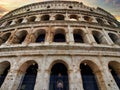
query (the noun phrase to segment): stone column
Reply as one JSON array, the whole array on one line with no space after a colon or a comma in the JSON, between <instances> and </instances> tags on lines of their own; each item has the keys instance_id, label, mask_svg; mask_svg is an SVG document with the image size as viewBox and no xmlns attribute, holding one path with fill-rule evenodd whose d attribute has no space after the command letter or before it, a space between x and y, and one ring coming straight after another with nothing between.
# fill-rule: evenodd
<instances>
[{"instance_id":1,"label":"stone column","mask_svg":"<svg viewBox=\"0 0 120 90\"><path fill-rule=\"evenodd\" d=\"M27 21L27 17L24 17L22 23L27 23L28 19Z\"/></svg>"},{"instance_id":2,"label":"stone column","mask_svg":"<svg viewBox=\"0 0 120 90\"><path fill-rule=\"evenodd\" d=\"M86 35L87 39L90 44L97 44L94 38L92 33L88 28L87 26L86 28L87 34Z\"/></svg>"},{"instance_id":3,"label":"stone column","mask_svg":"<svg viewBox=\"0 0 120 90\"><path fill-rule=\"evenodd\" d=\"M53 13L50 17L50 20L55 20L55 17Z\"/></svg>"},{"instance_id":4,"label":"stone column","mask_svg":"<svg viewBox=\"0 0 120 90\"><path fill-rule=\"evenodd\" d=\"M106 58L102 58L101 60L103 61L101 61L102 65L101 67L103 68L102 72L103 76L103 78L105 82L104 82L106 87L108 88L103 90L107 90L119 90L119 89L116 83L115 82L115 81L112 76L112 73L111 75L109 68L108 70L108 65L106 63Z\"/></svg>"},{"instance_id":5,"label":"stone column","mask_svg":"<svg viewBox=\"0 0 120 90\"><path fill-rule=\"evenodd\" d=\"M35 21L37 21L37 22L41 20L40 16L41 17L40 15L37 15Z\"/></svg>"},{"instance_id":6,"label":"stone column","mask_svg":"<svg viewBox=\"0 0 120 90\"><path fill-rule=\"evenodd\" d=\"M69 31L67 30L65 31L66 43L69 43L70 41L69 35Z\"/></svg>"},{"instance_id":7,"label":"stone column","mask_svg":"<svg viewBox=\"0 0 120 90\"><path fill-rule=\"evenodd\" d=\"M80 69L74 68L74 70L69 70L69 86L70 90L83 90L82 77L81 79Z\"/></svg>"},{"instance_id":8,"label":"stone column","mask_svg":"<svg viewBox=\"0 0 120 90\"><path fill-rule=\"evenodd\" d=\"M109 45L114 45L113 41L111 40L107 32L103 29L102 30L105 36L106 40Z\"/></svg>"},{"instance_id":9,"label":"stone column","mask_svg":"<svg viewBox=\"0 0 120 90\"><path fill-rule=\"evenodd\" d=\"M95 17L93 15L92 17L92 22L97 23L98 23Z\"/></svg>"},{"instance_id":10,"label":"stone column","mask_svg":"<svg viewBox=\"0 0 120 90\"><path fill-rule=\"evenodd\" d=\"M85 21L83 17L85 16L81 15L80 16L79 21Z\"/></svg>"},{"instance_id":11,"label":"stone column","mask_svg":"<svg viewBox=\"0 0 120 90\"><path fill-rule=\"evenodd\" d=\"M22 79L23 76L24 78L25 73L21 71L18 71L13 69L12 71L11 69L7 76L2 86L1 85L1 90L17 90L19 86Z\"/></svg>"},{"instance_id":12,"label":"stone column","mask_svg":"<svg viewBox=\"0 0 120 90\"><path fill-rule=\"evenodd\" d=\"M18 37L15 36L15 34L17 30L16 28L11 34L9 38L5 44L10 45L8 44L12 44L14 39Z\"/></svg>"},{"instance_id":13,"label":"stone column","mask_svg":"<svg viewBox=\"0 0 120 90\"><path fill-rule=\"evenodd\" d=\"M16 19L14 19L10 25L15 25L16 23Z\"/></svg>"},{"instance_id":14,"label":"stone column","mask_svg":"<svg viewBox=\"0 0 120 90\"><path fill-rule=\"evenodd\" d=\"M74 44L74 39L73 32L73 28L69 26L68 25L68 30L69 38L69 42L70 44Z\"/></svg>"}]
</instances>

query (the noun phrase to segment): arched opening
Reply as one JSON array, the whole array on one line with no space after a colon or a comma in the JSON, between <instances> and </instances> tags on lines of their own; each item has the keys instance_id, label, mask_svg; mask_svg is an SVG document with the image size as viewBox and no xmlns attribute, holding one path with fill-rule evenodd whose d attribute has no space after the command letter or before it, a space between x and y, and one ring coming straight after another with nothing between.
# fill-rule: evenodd
<instances>
[{"instance_id":1,"label":"arched opening","mask_svg":"<svg viewBox=\"0 0 120 90\"><path fill-rule=\"evenodd\" d=\"M77 21L78 20L78 16L76 15L70 15L70 20L73 21Z\"/></svg>"},{"instance_id":2,"label":"arched opening","mask_svg":"<svg viewBox=\"0 0 120 90\"><path fill-rule=\"evenodd\" d=\"M1 87L8 73L10 69L10 63L6 61L1 63L0 64L0 87Z\"/></svg>"},{"instance_id":3,"label":"arched opening","mask_svg":"<svg viewBox=\"0 0 120 90\"><path fill-rule=\"evenodd\" d=\"M34 16L30 17L29 16L28 22L35 22L36 17Z\"/></svg>"},{"instance_id":4,"label":"arched opening","mask_svg":"<svg viewBox=\"0 0 120 90\"><path fill-rule=\"evenodd\" d=\"M36 82L36 78L37 74L38 64L33 61L34 62L30 61L32 62L28 61L30 62L25 62L27 63L20 68L23 68L25 72L23 73L23 77L21 77L21 81L19 86L18 89L19 90L34 90L34 87ZM26 65L26 66L25 67L25 65Z\"/></svg>"},{"instance_id":5,"label":"arched opening","mask_svg":"<svg viewBox=\"0 0 120 90\"><path fill-rule=\"evenodd\" d=\"M59 14L55 16L55 19L58 20L64 20L65 16L64 18L64 15Z\"/></svg>"},{"instance_id":6,"label":"arched opening","mask_svg":"<svg viewBox=\"0 0 120 90\"><path fill-rule=\"evenodd\" d=\"M109 36L114 43L120 45L120 40L116 34L112 33L108 33Z\"/></svg>"},{"instance_id":7,"label":"arched opening","mask_svg":"<svg viewBox=\"0 0 120 90\"><path fill-rule=\"evenodd\" d=\"M41 18L42 21L49 21L50 17L49 15L43 15Z\"/></svg>"},{"instance_id":8,"label":"arched opening","mask_svg":"<svg viewBox=\"0 0 120 90\"><path fill-rule=\"evenodd\" d=\"M119 88L120 90L120 76L119 78L120 74L120 70L119 72L120 68L120 63L113 61L111 62L110 62L108 66L111 73L115 81Z\"/></svg>"},{"instance_id":9,"label":"arched opening","mask_svg":"<svg viewBox=\"0 0 120 90\"><path fill-rule=\"evenodd\" d=\"M65 32L66 31L59 29L55 31L55 33L53 41L56 42L66 42Z\"/></svg>"},{"instance_id":10,"label":"arched opening","mask_svg":"<svg viewBox=\"0 0 120 90\"><path fill-rule=\"evenodd\" d=\"M18 24L22 23L23 19L24 18L19 18L21 19L18 19L16 23Z\"/></svg>"},{"instance_id":11,"label":"arched opening","mask_svg":"<svg viewBox=\"0 0 120 90\"><path fill-rule=\"evenodd\" d=\"M3 34L2 38L1 36L2 40L2 43L5 43L7 41L11 34L10 32Z\"/></svg>"},{"instance_id":12,"label":"arched opening","mask_svg":"<svg viewBox=\"0 0 120 90\"><path fill-rule=\"evenodd\" d=\"M97 83L96 77L94 73L93 72L93 71L87 62L83 62L85 63L81 63L80 68L82 77L83 85L84 90L99 90Z\"/></svg>"},{"instance_id":13,"label":"arched opening","mask_svg":"<svg viewBox=\"0 0 120 90\"><path fill-rule=\"evenodd\" d=\"M92 18L88 16L84 16L84 20L88 22L92 22Z\"/></svg>"},{"instance_id":14,"label":"arched opening","mask_svg":"<svg viewBox=\"0 0 120 90\"><path fill-rule=\"evenodd\" d=\"M74 42L77 43L84 43L84 37L83 39L84 34L83 36L83 31L81 30L74 30L74 35L73 33L74 38Z\"/></svg>"},{"instance_id":15,"label":"arched opening","mask_svg":"<svg viewBox=\"0 0 120 90\"><path fill-rule=\"evenodd\" d=\"M45 30L37 30L35 33L36 41L35 42L39 43L40 42L44 42L45 41L45 37L46 35Z\"/></svg>"},{"instance_id":16,"label":"arched opening","mask_svg":"<svg viewBox=\"0 0 120 90\"><path fill-rule=\"evenodd\" d=\"M98 23L98 24L103 25L104 23L104 21L100 18L96 18L96 19Z\"/></svg>"},{"instance_id":17,"label":"arched opening","mask_svg":"<svg viewBox=\"0 0 120 90\"><path fill-rule=\"evenodd\" d=\"M95 40L97 43L98 44L107 44L106 40L105 39L103 34L98 31L92 31L93 36Z\"/></svg>"},{"instance_id":18,"label":"arched opening","mask_svg":"<svg viewBox=\"0 0 120 90\"><path fill-rule=\"evenodd\" d=\"M15 34L16 39L15 37L12 42L14 43L12 44L21 44L25 39L27 35L28 34L26 30L22 30L24 31L20 31Z\"/></svg>"},{"instance_id":19,"label":"arched opening","mask_svg":"<svg viewBox=\"0 0 120 90\"><path fill-rule=\"evenodd\" d=\"M13 21L8 21L6 25L4 26L9 26L12 22Z\"/></svg>"},{"instance_id":20,"label":"arched opening","mask_svg":"<svg viewBox=\"0 0 120 90\"><path fill-rule=\"evenodd\" d=\"M69 86L68 75L68 71L65 65L61 63L58 63L54 64L51 70L50 78L49 89L50 90L69 90Z\"/></svg>"}]
</instances>

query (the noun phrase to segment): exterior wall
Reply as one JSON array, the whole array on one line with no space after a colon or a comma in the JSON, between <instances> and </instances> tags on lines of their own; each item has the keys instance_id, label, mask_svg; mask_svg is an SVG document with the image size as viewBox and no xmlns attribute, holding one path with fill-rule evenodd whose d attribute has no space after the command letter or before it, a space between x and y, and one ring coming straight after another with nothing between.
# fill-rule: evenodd
<instances>
[{"instance_id":1,"label":"exterior wall","mask_svg":"<svg viewBox=\"0 0 120 90\"><path fill-rule=\"evenodd\" d=\"M11 67L9 72L1 88L1 90L15 90L17 89L16 85L18 81L19 75L18 76L19 70L21 65L28 61L32 60L36 62L38 65L39 66L37 76L35 87L35 90L41 89L42 90L48 90L49 84L49 80L51 68L53 64L53 63L57 63L61 62L67 65L68 71L69 76L70 90L75 90L73 89L79 90L83 90L82 81L80 71L80 63L86 61L90 61L88 62L93 63L99 67L100 72L95 72L95 76L97 73L101 73L102 77L101 75L100 81L103 83L100 89L101 90L119 90L108 68L108 63L111 61L115 61L119 63L120 63L119 58L115 57L106 57L102 56L98 57L92 56L84 56L66 55L57 55L59 56L53 55L47 55L43 56L39 55L41 56L22 56L7 58L1 58L1 62L4 61L9 61L11 63ZM94 67L93 65L93 69L96 69L95 65ZM100 83L99 81L98 83Z\"/></svg>"},{"instance_id":2,"label":"exterior wall","mask_svg":"<svg viewBox=\"0 0 120 90\"><path fill-rule=\"evenodd\" d=\"M114 63L114 67L119 75L120 73L120 66L119 68L120 62L120 23L110 14L102 9L98 8L96 9L88 7L82 4L83 3L64 1L57 1L51 2L53 1L44 2L28 5L15 10L5 15L0 21L0 74L3 72L3 68L2 64L8 61L10 64L10 69L0 89L1 90L17 90L21 82L21 80L24 76L29 65L36 63L38 64L37 76L35 85L34 90L49 90L50 75L52 66L57 63L62 63L66 66L68 71L69 85L69 90L84 90L83 85L82 76L80 68L81 63L89 65L96 77L97 82L100 90L119 90L119 89L107 65ZM53 40L56 33L60 33L64 35L66 42L54 42ZM75 42L74 35L75 31L80 34L83 39L83 43L79 43ZM45 40L42 42L36 42L37 36L44 33L45 35ZM65 18L59 18L63 20L57 20L57 15L64 17ZM45 16L46 14L50 18L46 21L43 20L47 18L43 16ZM54 9L56 5L57 9ZM47 8L47 6L51 6Z\"/></svg>"}]
</instances>

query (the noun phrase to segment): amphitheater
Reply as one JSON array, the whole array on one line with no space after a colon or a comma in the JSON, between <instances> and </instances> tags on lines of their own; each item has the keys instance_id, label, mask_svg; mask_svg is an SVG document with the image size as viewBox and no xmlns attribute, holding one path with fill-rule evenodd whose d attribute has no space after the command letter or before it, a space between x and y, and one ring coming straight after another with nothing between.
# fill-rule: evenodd
<instances>
[{"instance_id":1,"label":"amphitheater","mask_svg":"<svg viewBox=\"0 0 120 90\"><path fill-rule=\"evenodd\" d=\"M108 12L101 8L97 7L98 8L89 7L85 5L81 2L73 1L63 1L47 1L36 3L30 4L16 9L10 12L3 16L0 20L0 90L120 90L120 22L117 21L115 17Z\"/></svg>"}]
</instances>

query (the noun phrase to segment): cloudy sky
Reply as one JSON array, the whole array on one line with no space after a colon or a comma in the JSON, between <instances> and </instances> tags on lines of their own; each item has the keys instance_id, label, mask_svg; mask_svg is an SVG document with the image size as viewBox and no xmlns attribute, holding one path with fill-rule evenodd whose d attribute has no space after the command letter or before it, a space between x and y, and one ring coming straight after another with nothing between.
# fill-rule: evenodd
<instances>
[{"instance_id":1,"label":"cloudy sky","mask_svg":"<svg viewBox=\"0 0 120 90\"><path fill-rule=\"evenodd\" d=\"M100 7L106 10L111 13L120 21L120 0L71 0L72 1L77 1L82 2L86 5L87 5L91 7ZM48 0L0 0L0 17L11 10L13 10L24 5L37 2L46 1ZM67 0L69 1L71 1L69 0Z\"/></svg>"}]
</instances>

